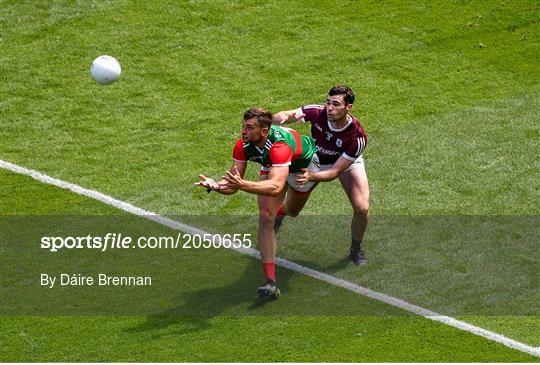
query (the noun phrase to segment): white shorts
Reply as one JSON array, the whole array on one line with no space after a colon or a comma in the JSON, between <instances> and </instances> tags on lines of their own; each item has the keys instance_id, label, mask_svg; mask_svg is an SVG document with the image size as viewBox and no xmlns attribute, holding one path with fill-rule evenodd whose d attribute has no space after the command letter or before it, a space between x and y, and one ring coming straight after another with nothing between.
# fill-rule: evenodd
<instances>
[{"instance_id":1,"label":"white shorts","mask_svg":"<svg viewBox=\"0 0 540 365\"><path fill-rule=\"evenodd\" d=\"M301 188L296 181L296 177L297 173L289 173L287 178L287 182L290 187L294 190L298 192L308 192L312 190L316 186L317 182L309 181L305 183ZM316 172L320 171L320 166L317 154L315 154L312 160L308 166L308 170L311 171Z\"/></svg>"},{"instance_id":2,"label":"white shorts","mask_svg":"<svg viewBox=\"0 0 540 365\"><path fill-rule=\"evenodd\" d=\"M296 179L297 172L294 173L289 173L287 177L287 182L290 187L294 190L298 192L308 192L312 190L316 186L317 182L309 181L301 187L297 184ZM307 167L309 171L317 172L320 171L320 166L318 157L315 153L310 163ZM265 175L268 174L269 168L265 167L261 167L260 172L261 175Z\"/></svg>"},{"instance_id":3,"label":"white shorts","mask_svg":"<svg viewBox=\"0 0 540 365\"><path fill-rule=\"evenodd\" d=\"M363 154L361 154L344 172L354 169L358 168L365 169ZM321 165L320 167L320 171L325 171L329 169L334 165L332 164L328 164L324 165Z\"/></svg>"}]
</instances>

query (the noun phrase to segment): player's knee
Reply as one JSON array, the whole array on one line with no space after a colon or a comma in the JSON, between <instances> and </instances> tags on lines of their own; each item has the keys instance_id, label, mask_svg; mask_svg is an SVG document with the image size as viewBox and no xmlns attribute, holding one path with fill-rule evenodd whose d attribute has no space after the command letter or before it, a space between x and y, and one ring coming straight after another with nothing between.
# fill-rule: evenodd
<instances>
[{"instance_id":1,"label":"player's knee","mask_svg":"<svg viewBox=\"0 0 540 365\"><path fill-rule=\"evenodd\" d=\"M276 212L270 208L262 207L259 209L259 221L262 222L267 221L271 221L273 224L276 214Z\"/></svg>"},{"instance_id":2,"label":"player's knee","mask_svg":"<svg viewBox=\"0 0 540 365\"><path fill-rule=\"evenodd\" d=\"M369 202L367 201L362 201L355 204L353 206L353 210L355 215L366 216L368 216L369 212Z\"/></svg>"}]
</instances>

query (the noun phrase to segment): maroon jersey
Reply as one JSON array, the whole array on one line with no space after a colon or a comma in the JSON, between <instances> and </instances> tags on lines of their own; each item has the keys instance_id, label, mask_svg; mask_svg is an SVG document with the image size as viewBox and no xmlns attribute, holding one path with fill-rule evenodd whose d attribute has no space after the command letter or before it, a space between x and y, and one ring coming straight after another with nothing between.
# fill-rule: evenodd
<instances>
[{"instance_id":1,"label":"maroon jersey","mask_svg":"<svg viewBox=\"0 0 540 365\"><path fill-rule=\"evenodd\" d=\"M334 164L340 156L352 161L356 160L363 152L367 144L367 137L365 131L356 118L351 115L347 115L348 121L344 128L338 129L333 128L328 120L326 109L323 105L308 105L301 108L304 115L304 119L311 122L311 129L312 137L316 140L317 152L321 165Z\"/></svg>"}]
</instances>

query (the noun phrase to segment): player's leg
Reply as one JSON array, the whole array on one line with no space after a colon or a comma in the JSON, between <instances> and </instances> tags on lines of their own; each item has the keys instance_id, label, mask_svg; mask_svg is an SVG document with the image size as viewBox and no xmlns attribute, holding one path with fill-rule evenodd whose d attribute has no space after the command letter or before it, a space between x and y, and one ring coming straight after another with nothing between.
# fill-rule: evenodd
<instances>
[{"instance_id":1,"label":"player's leg","mask_svg":"<svg viewBox=\"0 0 540 365\"><path fill-rule=\"evenodd\" d=\"M356 264L363 264L367 263L362 247L362 243L369 219L369 187L367 175L363 163L355 163L347 170L341 174L340 181L351 203L353 210L353 217L351 221L351 243L350 252L352 260Z\"/></svg>"},{"instance_id":2,"label":"player's leg","mask_svg":"<svg viewBox=\"0 0 540 365\"><path fill-rule=\"evenodd\" d=\"M309 199L312 190L305 192L300 192L293 189L289 187L286 195L282 205L281 204L283 214L292 217L297 217Z\"/></svg>"},{"instance_id":3,"label":"player's leg","mask_svg":"<svg viewBox=\"0 0 540 365\"><path fill-rule=\"evenodd\" d=\"M278 231L285 216L297 217L307 202L311 193L318 183L314 182L308 182L302 186L299 186L296 181L296 174L291 172L287 178L287 182L289 187L285 197L277 212L276 218L274 222L274 232ZM314 155L311 161L307 167L310 171L320 171L320 166L317 155Z\"/></svg>"},{"instance_id":4,"label":"player's leg","mask_svg":"<svg viewBox=\"0 0 540 365\"><path fill-rule=\"evenodd\" d=\"M274 261L276 253L276 240L273 228L273 224L278 208L280 205L282 197L275 197L258 195L259 215L259 233L258 237L261 254L261 258L263 262L268 261Z\"/></svg>"},{"instance_id":5,"label":"player's leg","mask_svg":"<svg viewBox=\"0 0 540 365\"><path fill-rule=\"evenodd\" d=\"M284 197L286 189L283 190L278 197L258 195L259 217L259 225L258 234L259 248L261 255L261 259L266 280L265 284L257 289L257 294L262 297L275 298L279 297L279 289L277 288L275 270L275 262L277 247L277 243L273 226L277 211ZM261 180L267 179L267 175L261 175Z\"/></svg>"},{"instance_id":6,"label":"player's leg","mask_svg":"<svg viewBox=\"0 0 540 365\"><path fill-rule=\"evenodd\" d=\"M296 191L290 185L282 203L278 208L276 217L273 228L277 233L281 225L285 216L297 217L309 199L311 193L316 185L312 186L311 190L305 191Z\"/></svg>"}]
</instances>

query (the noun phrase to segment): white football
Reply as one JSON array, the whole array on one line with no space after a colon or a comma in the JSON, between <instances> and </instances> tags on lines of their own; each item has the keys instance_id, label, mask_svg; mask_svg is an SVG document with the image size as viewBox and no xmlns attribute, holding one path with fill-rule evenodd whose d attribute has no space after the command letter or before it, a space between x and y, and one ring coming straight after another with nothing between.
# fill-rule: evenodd
<instances>
[{"instance_id":1,"label":"white football","mask_svg":"<svg viewBox=\"0 0 540 365\"><path fill-rule=\"evenodd\" d=\"M118 61L114 57L106 55L103 55L96 58L93 62L90 70L93 78L96 82L103 85L107 85L112 83L117 80L120 76L121 72L121 67Z\"/></svg>"}]
</instances>

